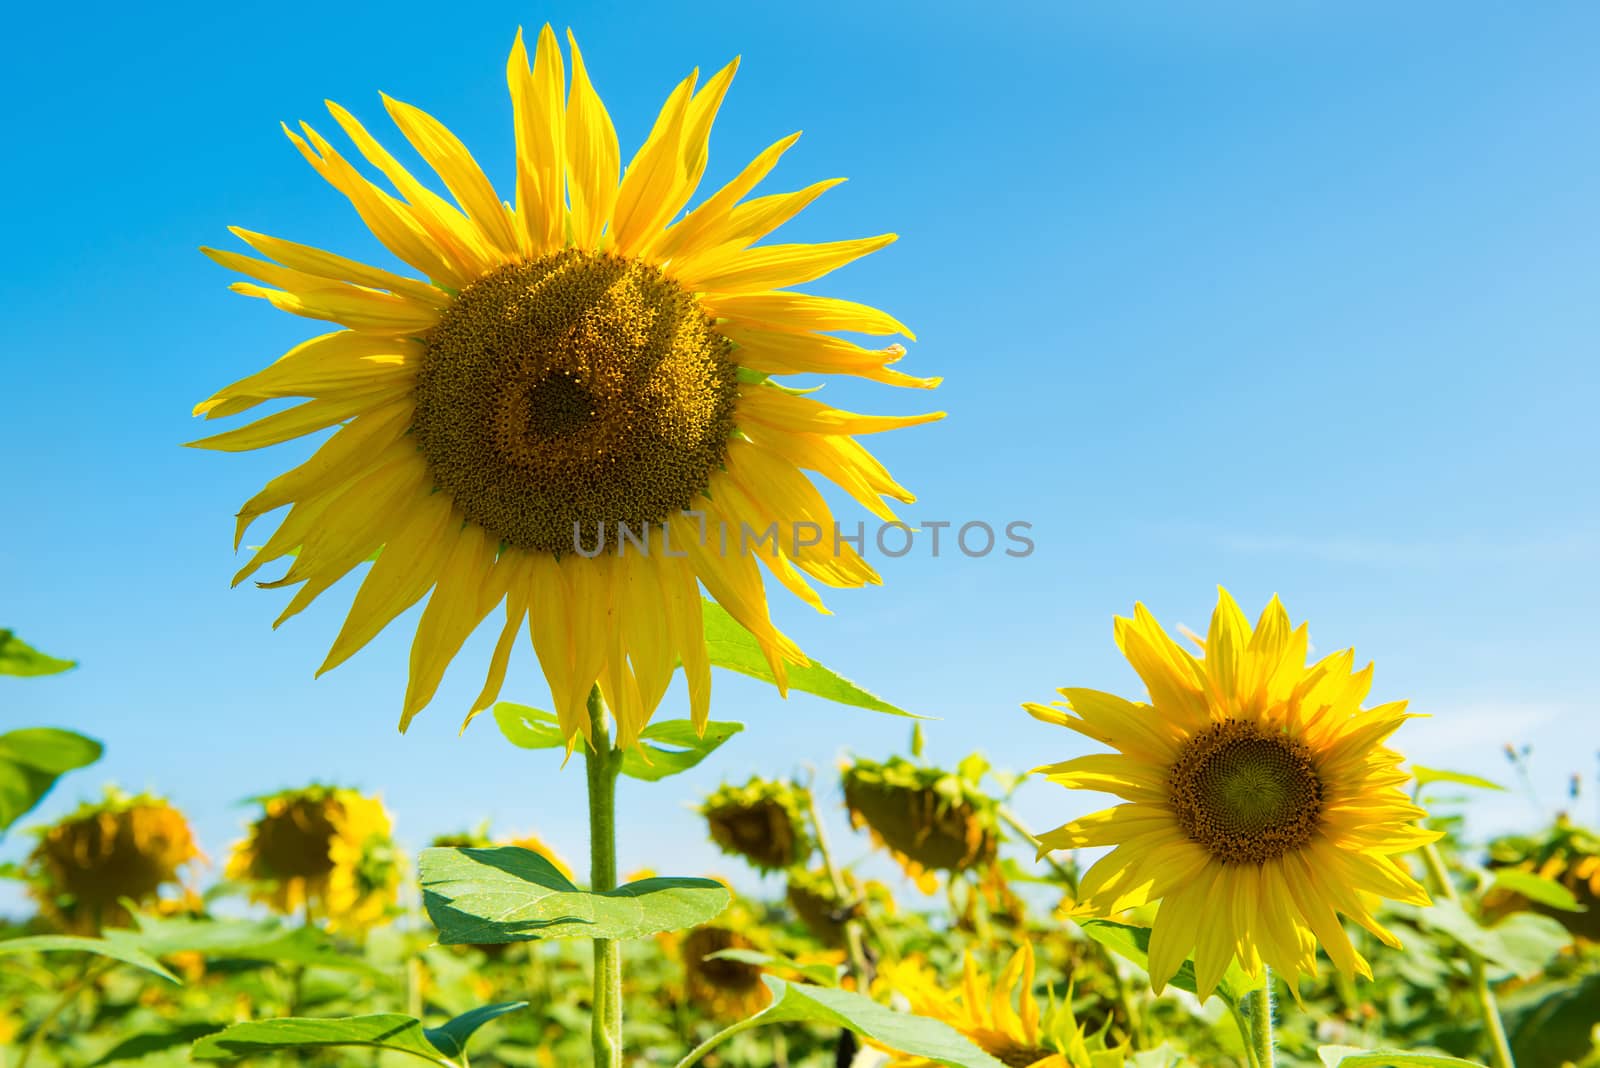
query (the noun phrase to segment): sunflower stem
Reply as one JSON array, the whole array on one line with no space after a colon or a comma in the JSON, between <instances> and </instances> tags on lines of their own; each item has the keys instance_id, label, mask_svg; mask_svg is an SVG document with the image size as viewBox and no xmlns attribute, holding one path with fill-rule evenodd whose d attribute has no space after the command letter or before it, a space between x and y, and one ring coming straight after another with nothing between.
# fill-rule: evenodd
<instances>
[{"instance_id":1,"label":"sunflower stem","mask_svg":"<svg viewBox=\"0 0 1600 1068\"><path fill-rule=\"evenodd\" d=\"M850 900L848 888L831 854L827 836L811 787L808 783L802 790L815 841L834 890L840 908L845 908ZM843 923L850 962L860 992L869 990L872 976L862 936L861 926L856 917L851 916Z\"/></svg>"},{"instance_id":2,"label":"sunflower stem","mask_svg":"<svg viewBox=\"0 0 1600 1068\"><path fill-rule=\"evenodd\" d=\"M1479 1005L1486 1035L1489 1040L1494 1068L1516 1068L1493 990L1488 978L1486 962L1483 957L1464 945L1462 949L1468 962L1474 993ZM1460 897L1450 877L1442 856L1436 846L1431 842L1422 847L1422 856L1429 875L1441 896L1460 907Z\"/></svg>"},{"instance_id":3,"label":"sunflower stem","mask_svg":"<svg viewBox=\"0 0 1600 1068\"><path fill-rule=\"evenodd\" d=\"M1250 1050L1252 1062L1260 1068L1274 1068L1274 1048L1272 990L1272 975L1269 967L1263 966L1264 973L1262 986L1245 997L1245 1015L1249 1025L1245 1037Z\"/></svg>"},{"instance_id":4,"label":"sunflower stem","mask_svg":"<svg viewBox=\"0 0 1600 1068\"><path fill-rule=\"evenodd\" d=\"M615 797L621 755L613 748L605 704L597 684L591 691L586 705L590 722L590 745L584 749L587 778L591 860L590 882L593 893L614 889L617 883ZM593 946L592 1050L595 1068L622 1068L621 945L613 939L594 939Z\"/></svg>"}]
</instances>

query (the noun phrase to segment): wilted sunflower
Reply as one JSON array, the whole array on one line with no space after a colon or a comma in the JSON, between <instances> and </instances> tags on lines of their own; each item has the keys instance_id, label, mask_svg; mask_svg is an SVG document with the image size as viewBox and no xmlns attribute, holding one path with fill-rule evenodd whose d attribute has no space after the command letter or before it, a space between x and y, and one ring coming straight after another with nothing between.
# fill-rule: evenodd
<instances>
[{"instance_id":1,"label":"wilted sunflower","mask_svg":"<svg viewBox=\"0 0 1600 1068\"><path fill-rule=\"evenodd\" d=\"M762 968L744 961L721 958L708 959L713 954L729 950L755 950L757 944L741 930L719 924L695 927L675 941L685 972L685 993L688 1001L711 1018L730 1021L747 1018L762 1010L769 1001L769 994L761 978Z\"/></svg>"},{"instance_id":2,"label":"wilted sunflower","mask_svg":"<svg viewBox=\"0 0 1600 1068\"><path fill-rule=\"evenodd\" d=\"M1391 947L1400 944L1371 914L1381 896L1425 906L1428 894L1393 857L1438 838L1415 822L1426 814L1402 794L1401 755L1381 744L1406 718L1404 701L1363 709L1373 667L1353 672L1354 650L1333 654L1307 667L1307 627L1291 628L1287 613L1274 597L1253 630L1227 591L1222 592L1199 658L1177 645L1141 604L1132 619L1116 619L1116 641L1150 692L1148 705L1088 689L1061 689L1065 704L1024 706L1038 719L1063 726L1118 749L1037 769L1065 787L1113 792L1128 802L1062 826L1040 837L1041 850L1115 846L1082 877L1078 898L1086 908L1105 915L1160 899L1149 946L1149 974L1158 993L1193 949L1199 992L1207 997L1234 958L1256 978L1264 961L1296 988L1300 973L1315 974L1318 940L1343 974L1372 974L1340 925L1339 914L1349 916Z\"/></svg>"},{"instance_id":3,"label":"wilted sunflower","mask_svg":"<svg viewBox=\"0 0 1600 1068\"><path fill-rule=\"evenodd\" d=\"M43 832L30 857L30 889L45 916L64 931L92 935L102 928L128 925L130 914L120 901L128 899L142 906L155 904L163 887L181 886L180 869L202 857L186 817L165 800L148 795L127 796L110 789L102 801L86 805Z\"/></svg>"},{"instance_id":4,"label":"wilted sunflower","mask_svg":"<svg viewBox=\"0 0 1600 1068\"><path fill-rule=\"evenodd\" d=\"M969 758L957 772L917 765L897 756L884 764L856 758L844 766L842 782L845 801L853 827L869 829L874 840L887 847L918 886L930 894L937 886L935 871L958 873L990 865L998 855L999 837L996 802L976 787L986 764L979 758Z\"/></svg>"},{"instance_id":5,"label":"wilted sunflower","mask_svg":"<svg viewBox=\"0 0 1600 1068\"><path fill-rule=\"evenodd\" d=\"M262 797L263 814L251 824L248 838L236 844L227 866L226 877L249 885L251 900L262 903L280 914L325 921L332 932L360 933L388 919L396 902L401 873L397 848L392 840L390 820L380 801L350 789L318 785Z\"/></svg>"},{"instance_id":6,"label":"wilted sunflower","mask_svg":"<svg viewBox=\"0 0 1600 1068\"><path fill-rule=\"evenodd\" d=\"M1034 990L1035 964L1032 946L1026 941L1011 958L996 984L981 972L971 953L966 954L961 985L954 987L919 961L911 959L884 964L875 988L881 994L897 993L905 998L912 1013L947 1023L984 1051L1010 1068L1122 1068L1130 1048L1126 1043L1109 1049L1103 1032L1089 1037L1073 1016L1070 996L1057 1003L1052 994L1049 1005L1042 1008ZM899 1054L886 1068L930 1068L936 1062Z\"/></svg>"},{"instance_id":7,"label":"wilted sunflower","mask_svg":"<svg viewBox=\"0 0 1600 1068\"><path fill-rule=\"evenodd\" d=\"M700 585L757 638L782 689L786 664L807 661L771 623L757 556L790 591L822 609L806 577L841 588L880 581L856 552L835 540L831 509L803 471L825 476L878 516L894 518L883 499L914 500L852 437L927 422L940 416L868 416L837 410L769 381L771 374L849 374L896 386L936 386L890 369L904 348L863 349L828 332L912 336L897 320L869 306L789 291L892 242L894 234L833 243L753 246L840 180L744 200L799 135L782 138L693 210L682 215L706 167L710 127L738 63L731 63L696 91L697 72L678 84L625 172L613 127L573 42L570 93L555 33L544 27L531 67L519 33L508 66L517 160L514 206L503 203L467 150L440 122L415 107L384 97L389 115L454 198L453 204L414 177L343 108L329 104L334 119L398 195L377 187L307 124L288 135L317 172L349 199L374 236L421 278L403 276L310 247L236 228L233 232L269 260L206 249L217 262L257 280L233 286L291 313L338 325L196 406L208 418L232 415L277 398L309 398L249 425L193 444L226 452L260 448L338 426L309 460L271 482L239 511L235 546L254 519L286 505L290 511L234 581L294 553L286 574L264 587L301 586L277 622L283 622L381 549L320 672L336 667L432 590L415 635L400 729L432 699L447 665L480 622L503 601L507 617L472 714L494 703L524 621L568 739L589 730L585 700L596 682L619 721L618 744L632 746L682 661L696 725L708 717L710 677L702 631ZM631 531L632 549L623 554L619 524Z\"/></svg>"},{"instance_id":8,"label":"wilted sunflower","mask_svg":"<svg viewBox=\"0 0 1600 1068\"><path fill-rule=\"evenodd\" d=\"M783 870L805 862L814 848L804 814L806 801L792 784L753 776L744 786L724 785L705 799L699 810L707 822L712 839L724 853L741 856L762 871Z\"/></svg>"},{"instance_id":9,"label":"wilted sunflower","mask_svg":"<svg viewBox=\"0 0 1600 1068\"><path fill-rule=\"evenodd\" d=\"M1556 882L1570 892L1584 911L1575 912L1534 901L1507 885L1493 886L1484 894L1482 905L1487 918L1495 920L1516 911L1535 911L1555 918L1570 932L1583 938L1600 941L1600 836L1573 823L1566 813L1557 816L1554 825L1538 837L1507 836L1496 839L1489 846L1490 869L1507 869L1523 872Z\"/></svg>"}]
</instances>

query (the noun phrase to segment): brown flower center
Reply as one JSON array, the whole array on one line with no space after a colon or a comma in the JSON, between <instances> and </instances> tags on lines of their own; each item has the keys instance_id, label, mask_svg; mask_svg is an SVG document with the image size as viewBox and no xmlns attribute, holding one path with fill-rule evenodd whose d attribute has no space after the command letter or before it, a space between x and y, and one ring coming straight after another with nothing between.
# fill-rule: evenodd
<instances>
[{"instance_id":1,"label":"brown flower center","mask_svg":"<svg viewBox=\"0 0 1600 1068\"><path fill-rule=\"evenodd\" d=\"M1171 804L1185 833L1223 863L1264 863L1304 846L1314 833L1323 809L1323 786L1307 746L1281 732L1266 730L1253 724L1232 720L1212 725L1189 739L1168 773Z\"/></svg>"},{"instance_id":2,"label":"brown flower center","mask_svg":"<svg viewBox=\"0 0 1600 1068\"><path fill-rule=\"evenodd\" d=\"M416 387L413 432L439 486L467 517L512 547L560 554L579 544L592 550L602 529L614 545L618 523L638 533L689 507L724 460L737 392L737 368L728 343L690 294L648 263L568 249L539 259L503 267L462 290L428 335Z\"/></svg>"}]
</instances>

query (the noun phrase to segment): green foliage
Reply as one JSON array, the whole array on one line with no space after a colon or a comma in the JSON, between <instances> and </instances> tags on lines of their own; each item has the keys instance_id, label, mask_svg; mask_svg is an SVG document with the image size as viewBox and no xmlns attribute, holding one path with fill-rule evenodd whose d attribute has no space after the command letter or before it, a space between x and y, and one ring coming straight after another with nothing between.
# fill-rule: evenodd
<instances>
[{"instance_id":1,"label":"green foliage","mask_svg":"<svg viewBox=\"0 0 1600 1068\"><path fill-rule=\"evenodd\" d=\"M1459 904L1441 899L1428 907L1417 911L1418 920L1425 927L1439 932L1476 952L1487 961L1523 978L1537 974L1569 941L1569 937L1559 923L1547 917L1525 912L1516 913L1491 926L1483 925L1466 913Z\"/></svg>"},{"instance_id":2,"label":"green foliage","mask_svg":"<svg viewBox=\"0 0 1600 1068\"><path fill-rule=\"evenodd\" d=\"M689 770L743 729L743 723L708 721L703 735L698 734L688 719L652 721L641 733L641 747L624 752L621 773L643 781L655 781ZM547 711L503 701L493 707L493 715L502 735L514 745L527 749L566 748L567 742L560 729L557 717Z\"/></svg>"},{"instance_id":3,"label":"green foliage","mask_svg":"<svg viewBox=\"0 0 1600 1068\"><path fill-rule=\"evenodd\" d=\"M0 627L0 675L9 675L29 677L62 673L77 666L77 662L54 657L36 650L16 636L14 631Z\"/></svg>"},{"instance_id":4,"label":"green foliage","mask_svg":"<svg viewBox=\"0 0 1600 1068\"><path fill-rule=\"evenodd\" d=\"M144 950L123 940L114 940L68 935L38 935L0 940L0 955L39 952L84 952L133 966L177 984L179 979Z\"/></svg>"},{"instance_id":5,"label":"green foliage","mask_svg":"<svg viewBox=\"0 0 1600 1068\"><path fill-rule=\"evenodd\" d=\"M482 849L426 849L419 855L424 904L444 944L491 944L562 938L632 939L703 924L723 912L732 895L722 883L700 878L652 878L633 882L599 894L580 889L538 853L512 846Z\"/></svg>"},{"instance_id":6,"label":"green foliage","mask_svg":"<svg viewBox=\"0 0 1600 1068\"><path fill-rule=\"evenodd\" d=\"M1090 938L1147 971L1149 966L1149 953L1150 929L1103 920L1079 920L1079 925ZM1224 974L1215 991L1216 995L1231 1005L1238 1005L1260 982L1253 984L1236 963L1232 963ZM1197 982L1192 961L1186 959L1169 984L1189 993L1197 993Z\"/></svg>"},{"instance_id":7,"label":"green foliage","mask_svg":"<svg viewBox=\"0 0 1600 1068\"><path fill-rule=\"evenodd\" d=\"M1419 787L1441 782L1494 791L1504 791L1505 787L1486 779L1465 773L1439 769L1412 764L1410 770Z\"/></svg>"},{"instance_id":8,"label":"green foliage","mask_svg":"<svg viewBox=\"0 0 1600 1068\"><path fill-rule=\"evenodd\" d=\"M1524 870L1514 869L1499 869L1493 873L1492 884L1522 895L1530 900L1561 911L1574 912L1586 911L1572 891L1555 881Z\"/></svg>"},{"instance_id":9,"label":"green foliage","mask_svg":"<svg viewBox=\"0 0 1600 1068\"><path fill-rule=\"evenodd\" d=\"M711 665L777 685L776 679L756 639L715 601L704 599L702 607L704 632ZM787 672L788 688L836 703L882 713L919 719L926 718L904 710L871 693L819 663L813 661L805 666L789 665Z\"/></svg>"},{"instance_id":10,"label":"green foliage","mask_svg":"<svg viewBox=\"0 0 1600 1068\"><path fill-rule=\"evenodd\" d=\"M26 728L0 735L0 831L7 829L20 817L33 809L48 793L62 774L95 763L103 753L103 746L98 742L73 732L56 728Z\"/></svg>"},{"instance_id":11,"label":"green foliage","mask_svg":"<svg viewBox=\"0 0 1600 1068\"><path fill-rule=\"evenodd\" d=\"M360 1046L402 1053L448 1068L456 1068L456 1064L430 1042L419 1020L402 1014L385 1013L334 1019L284 1018L234 1024L195 1043L190 1056L196 1060L229 1060L259 1054L274 1054L290 1049Z\"/></svg>"},{"instance_id":12,"label":"green foliage","mask_svg":"<svg viewBox=\"0 0 1600 1068\"><path fill-rule=\"evenodd\" d=\"M1480 1063L1447 1056L1416 1053L1393 1049L1364 1050L1357 1047L1341 1046L1324 1046L1318 1049L1318 1054L1325 1068L1485 1068Z\"/></svg>"}]
</instances>

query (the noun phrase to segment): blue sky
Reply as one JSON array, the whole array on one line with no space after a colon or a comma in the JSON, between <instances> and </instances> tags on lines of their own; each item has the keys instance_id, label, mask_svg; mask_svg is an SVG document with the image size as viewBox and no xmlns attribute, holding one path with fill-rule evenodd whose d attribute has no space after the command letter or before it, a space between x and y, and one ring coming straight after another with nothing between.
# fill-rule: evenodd
<instances>
[{"instance_id":1,"label":"blue sky","mask_svg":"<svg viewBox=\"0 0 1600 1068\"><path fill-rule=\"evenodd\" d=\"M745 60L713 134L709 189L782 134L807 131L770 180L773 190L850 176L783 235L817 241L896 230L900 243L810 288L883 306L919 332L904 368L947 377L937 395L831 383L825 395L859 411L949 410L946 422L874 439L875 452L921 497L908 519L1033 523L1033 556L880 560L884 587L830 595L830 618L779 598L777 619L812 655L908 707L930 714L929 756L950 762L976 747L1015 770L1088 751L1077 737L1032 721L1017 706L1067 684L1136 692L1111 639L1111 619L1142 599L1165 621L1203 629L1220 582L1253 613L1276 591L1324 652L1351 645L1378 664L1375 694L1429 714L1397 738L1417 760L1511 779L1500 745L1530 743L1543 807L1561 802L1569 773L1589 777L1582 809L1593 818L1599 696L1592 649L1600 518L1595 492L1600 199L1593 5L1308 4L985 5L982 21L937 6L857 4L564 7L474 3L437 22L438 5L354 5L34 7L10 29L9 131L0 440L7 472L0 564L0 622L83 667L69 676L6 684L6 725L62 724L105 740L106 760L64 783L31 822L62 812L107 781L165 792L190 813L214 859L238 834L244 796L324 778L382 791L409 846L488 818L504 831L535 829L580 860L582 772L504 745L487 719L456 737L493 637L480 632L408 736L395 732L413 613L343 668L313 682L353 584L273 633L285 593L229 588L233 511L305 446L235 457L188 450L191 405L314 331L237 295L196 246L227 243L229 223L382 260L356 218L284 140L278 121L306 118L328 133L327 96L384 132L380 89L449 122L506 192L513 154L503 68L516 26L571 25L630 154L668 89L689 69ZM624 784L623 868L739 873L712 852L686 805L727 778L831 768L843 749L879 757L905 745L906 724L719 676L713 713L750 728L697 772L657 785ZM1099 806L1099 798L1030 783L1017 805L1040 828ZM1534 804L1512 793L1475 809L1482 832L1529 821ZM519 654L505 698L548 704L532 654ZM13 832L0 858L20 856L28 839Z\"/></svg>"}]
</instances>

